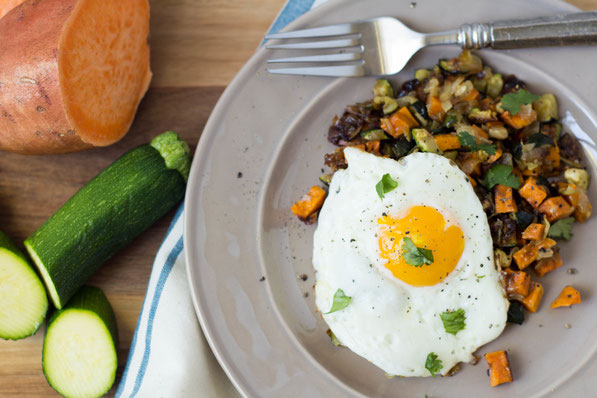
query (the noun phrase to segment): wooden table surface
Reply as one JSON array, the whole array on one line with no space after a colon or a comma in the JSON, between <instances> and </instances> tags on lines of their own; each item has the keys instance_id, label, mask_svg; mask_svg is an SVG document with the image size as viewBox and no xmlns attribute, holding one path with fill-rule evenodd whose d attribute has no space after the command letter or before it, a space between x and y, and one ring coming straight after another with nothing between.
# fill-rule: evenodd
<instances>
[{"instance_id":1,"label":"wooden table surface","mask_svg":"<svg viewBox=\"0 0 597 398\"><path fill-rule=\"evenodd\" d=\"M56 156L28 156L0 153L0 228L18 241L22 241L84 184L128 149L146 142L157 133L170 129L177 131L194 149L210 113L224 88L257 48L264 34L283 5L285 0L151 0L151 61L154 75L150 90L141 104L136 120L129 134L120 142L108 148L96 149L82 153ZM154 257L173 215L172 211L106 264L89 282L104 289L115 310L119 328L119 364L117 384L126 361L130 344L142 304ZM0 340L0 397L21 396L57 396L44 379L41 367L41 349L44 331L40 330L35 336L17 342ZM583 9L597 9L597 0L570 0L571 3Z\"/></svg>"}]
</instances>

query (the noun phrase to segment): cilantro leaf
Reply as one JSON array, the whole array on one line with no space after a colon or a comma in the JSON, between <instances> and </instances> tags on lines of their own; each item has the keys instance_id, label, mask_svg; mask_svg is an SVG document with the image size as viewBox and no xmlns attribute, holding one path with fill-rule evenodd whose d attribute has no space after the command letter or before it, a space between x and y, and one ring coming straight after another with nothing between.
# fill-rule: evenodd
<instances>
[{"instance_id":1,"label":"cilantro leaf","mask_svg":"<svg viewBox=\"0 0 597 398\"><path fill-rule=\"evenodd\" d=\"M461 330L465 329L466 325L465 320L466 320L465 311L460 308L454 311L446 311L441 314L440 315L445 331L448 333L455 335Z\"/></svg>"},{"instance_id":2,"label":"cilantro leaf","mask_svg":"<svg viewBox=\"0 0 597 398\"><path fill-rule=\"evenodd\" d=\"M341 310L345 308L349 305L350 302L352 297L346 296L342 289L338 289L334 294L332 307L330 309L326 314L328 314Z\"/></svg>"},{"instance_id":3,"label":"cilantro leaf","mask_svg":"<svg viewBox=\"0 0 597 398\"><path fill-rule=\"evenodd\" d=\"M507 186L516 189L520 189L521 183L517 176L513 174L513 170L512 166L502 164L494 165L494 166L488 170L485 177L484 184L489 190L498 184Z\"/></svg>"},{"instance_id":4,"label":"cilantro leaf","mask_svg":"<svg viewBox=\"0 0 597 398\"><path fill-rule=\"evenodd\" d=\"M567 240L569 240L572 236L571 230L574 222L574 218L570 217L569 218L565 218L557 221L550 226L547 236L551 238L561 238Z\"/></svg>"},{"instance_id":5,"label":"cilantro leaf","mask_svg":"<svg viewBox=\"0 0 597 398\"><path fill-rule=\"evenodd\" d=\"M535 148L537 148L546 145L555 146L554 140L550 137L542 133L536 133L532 135L531 135L525 144L534 144Z\"/></svg>"},{"instance_id":6,"label":"cilantro leaf","mask_svg":"<svg viewBox=\"0 0 597 398\"><path fill-rule=\"evenodd\" d=\"M435 374L440 372L443 367L442 362L442 361L438 359L437 355L432 352L427 355L427 357L425 363L425 367L431 374L435 379Z\"/></svg>"},{"instance_id":7,"label":"cilantro leaf","mask_svg":"<svg viewBox=\"0 0 597 398\"><path fill-rule=\"evenodd\" d=\"M410 238L404 236L403 241L403 256L407 264L417 267L419 267L425 264L428 265L432 264L434 260L432 251L428 249L422 248L417 247Z\"/></svg>"},{"instance_id":8,"label":"cilantro leaf","mask_svg":"<svg viewBox=\"0 0 597 398\"><path fill-rule=\"evenodd\" d=\"M388 174L384 174L380 180L376 185L376 191L381 200L382 199L383 199L386 193L390 192L395 189L398 185L398 183L392 179L390 175Z\"/></svg>"},{"instance_id":9,"label":"cilantro leaf","mask_svg":"<svg viewBox=\"0 0 597 398\"><path fill-rule=\"evenodd\" d=\"M524 105L530 104L534 101L540 98L540 96L531 93L524 89L521 89L514 93L509 93L504 95L501 100L501 108L507 111L512 115L518 114L521 110L521 106Z\"/></svg>"},{"instance_id":10,"label":"cilantro leaf","mask_svg":"<svg viewBox=\"0 0 597 398\"><path fill-rule=\"evenodd\" d=\"M461 146L470 148L472 152L477 151L485 151L489 155L494 155L496 152L496 147L492 144L483 144L477 145L475 137L466 131L462 131L458 133L458 138Z\"/></svg>"}]
</instances>

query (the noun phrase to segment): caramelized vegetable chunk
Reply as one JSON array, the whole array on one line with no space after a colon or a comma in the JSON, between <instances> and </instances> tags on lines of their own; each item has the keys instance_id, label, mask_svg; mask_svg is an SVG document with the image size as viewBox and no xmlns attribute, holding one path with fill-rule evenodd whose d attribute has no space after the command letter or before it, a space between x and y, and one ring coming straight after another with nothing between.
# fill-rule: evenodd
<instances>
[{"instance_id":1,"label":"caramelized vegetable chunk","mask_svg":"<svg viewBox=\"0 0 597 398\"><path fill-rule=\"evenodd\" d=\"M543 224L535 223L531 223L524 231L522 235L523 240L524 239L537 241L542 240L545 232L545 225Z\"/></svg>"},{"instance_id":2,"label":"caramelized vegetable chunk","mask_svg":"<svg viewBox=\"0 0 597 398\"><path fill-rule=\"evenodd\" d=\"M592 212L592 206L585 191L581 189L574 184L567 184L563 183L564 187L560 188L560 192L570 205L574 207L574 217L578 222L583 223L591 216Z\"/></svg>"},{"instance_id":3,"label":"caramelized vegetable chunk","mask_svg":"<svg viewBox=\"0 0 597 398\"><path fill-rule=\"evenodd\" d=\"M542 259L537 262L534 267L535 271L539 277L543 276L547 273L552 271L558 268L563 265L563 263L559 252L555 251L552 257Z\"/></svg>"},{"instance_id":4,"label":"caramelized vegetable chunk","mask_svg":"<svg viewBox=\"0 0 597 398\"><path fill-rule=\"evenodd\" d=\"M537 183L536 179L532 177L528 177L523 186L518 191L521 197L523 197L532 207L536 208L540 205L547 196L547 193L545 189L539 185Z\"/></svg>"},{"instance_id":5,"label":"caramelized vegetable chunk","mask_svg":"<svg viewBox=\"0 0 597 398\"><path fill-rule=\"evenodd\" d=\"M291 211L298 217L303 221L307 221L311 215L312 215L322 207L326 194L325 190L318 186L314 186L310 189L309 193L302 198L291 207Z\"/></svg>"},{"instance_id":6,"label":"caramelized vegetable chunk","mask_svg":"<svg viewBox=\"0 0 597 398\"><path fill-rule=\"evenodd\" d=\"M534 242L530 242L524 246L513 254L513 258L517 265L521 270L529 266L532 262L536 260L538 256L538 250L537 246Z\"/></svg>"},{"instance_id":7,"label":"caramelized vegetable chunk","mask_svg":"<svg viewBox=\"0 0 597 398\"><path fill-rule=\"evenodd\" d=\"M515 115L511 115L508 111L502 113L501 116L502 120L507 124L516 129L520 129L525 127L529 125L537 119L537 115L535 111L532 110L528 112L521 112Z\"/></svg>"},{"instance_id":8,"label":"caramelized vegetable chunk","mask_svg":"<svg viewBox=\"0 0 597 398\"><path fill-rule=\"evenodd\" d=\"M503 273L508 299L522 300L529 294L531 282L530 276L526 272L522 271L513 271L507 268Z\"/></svg>"},{"instance_id":9,"label":"caramelized vegetable chunk","mask_svg":"<svg viewBox=\"0 0 597 398\"><path fill-rule=\"evenodd\" d=\"M491 387L494 387L504 383L512 382L513 379L508 358L506 351L502 350L485 354L485 358L488 364L489 368L490 383Z\"/></svg>"},{"instance_id":10,"label":"caramelized vegetable chunk","mask_svg":"<svg viewBox=\"0 0 597 398\"><path fill-rule=\"evenodd\" d=\"M393 137L398 138L402 135L408 134L411 128L420 125L410 112L407 107L403 107L395 112L387 119L381 124L381 128ZM385 121L389 120L390 127Z\"/></svg>"},{"instance_id":11,"label":"caramelized vegetable chunk","mask_svg":"<svg viewBox=\"0 0 597 398\"><path fill-rule=\"evenodd\" d=\"M498 184L495 188L495 204L497 213L504 213L517 212L518 210L515 200L514 200L512 188L507 186Z\"/></svg>"},{"instance_id":12,"label":"caramelized vegetable chunk","mask_svg":"<svg viewBox=\"0 0 597 398\"><path fill-rule=\"evenodd\" d=\"M571 215L574 210L562 196L555 196L557 197L552 197L544 201L538 208L539 211L545 214L545 216L550 223L567 217Z\"/></svg>"},{"instance_id":13,"label":"caramelized vegetable chunk","mask_svg":"<svg viewBox=\"0 0 597 398\"><path fill-rule=\"evenodd\" d=\"M439 99L435 96L429 96L427 102L427 110L428 114L432 119L437 120L445 113L441 103Z\"/></svg>"},{"instance_id":14,"label":"caramelized vegetable chunk","mask_svg":"<svg viewBox=\"0 0 597 398\"><path fill-rule=\"evenodd\" d=\"M522 303L529 312L535 313L539 307L544 291L543 287L540 283L534 282L531 285L529 294L521 300Z\"/></svg>"},{"instance_id":15,"label":"caramelized vegetable chunk","mask_svg":"<svg viewBox=\"0 0 597 398\"><path fill-rule=\"evenodd\" d=\"M456 135L452 134L439 134L434 136L434 138L440 150L443 151L458 149L462 146L461 145L459 139Z\"/></svg>"},{"instance_id":16,"label":"caramelized vegetable chunk","mask_svg":"<svg viewBox=\"0 0 597 398\"><path fill-rule=\"evenodd\" d=\"M575 304L579 304L582 302L580 294L576 289L571 286L566 286L562 291L558 297L551 303L551 308L556 308L564 306L570 306Z\"/></svg>"}]
</instances>

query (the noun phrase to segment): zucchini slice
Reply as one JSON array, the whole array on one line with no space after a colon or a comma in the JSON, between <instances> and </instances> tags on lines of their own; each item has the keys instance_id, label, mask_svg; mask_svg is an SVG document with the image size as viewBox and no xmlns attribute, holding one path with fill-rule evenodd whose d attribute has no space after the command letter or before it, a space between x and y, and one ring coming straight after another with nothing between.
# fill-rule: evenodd
<instances>
[{"instance_id":1,"label":"zucchini slice","mask_svg":"<svg viewBox=\"0 0 597 398\"><path fill-rule=\"evenodd\" d=\"M35 334L42 323L48 308L48 301L44 287L34 270L20 250L8 236L0 231L0 338L12 340L21 339Z\"/></svg>"},{"instance_id":2,"label":"zucchini slice","mask_svg":"<svg viewBox=\"0 0 597 398\"><path fill-rule=\"evenodd\" d=\"M131 150L118 159L83 187L32 235L26 239L25 246L43 278L49 294L56 308L61 309L68 300L105 261L154 223L183 198L190 165L190 151L188 145L173 132L167 132L158 136L148 145L143 145Z\"/></svg>"},{"instance_id":3,"label":"zucchini slice","mask_svg":"<svg viewBox=\"0 0 597 398\"><path fill-rule=\"evenodd\" d=\"M100 397L109 391L115 380L117 365L117 329L115 317L111 306L101 289L84 285L62 310L55 311L48 322L48 326L43 345L42 364L44 374L51 387L65 397Z\"/></svg>"}]
</instances>

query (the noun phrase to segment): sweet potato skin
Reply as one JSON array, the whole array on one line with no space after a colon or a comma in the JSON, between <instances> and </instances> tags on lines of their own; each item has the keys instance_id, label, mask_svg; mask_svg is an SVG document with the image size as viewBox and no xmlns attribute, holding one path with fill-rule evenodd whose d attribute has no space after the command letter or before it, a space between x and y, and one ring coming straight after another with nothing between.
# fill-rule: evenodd
<instances>
[{"instance_id":1,"label":"sweet potato skin","mask_svg":"<svg viewBox=\"0 0 597 398\"><path fill-rule=\"evenodd\" d=\"M92 147L80 139L72 128L63 109L60 92L57 60L59 43L63 27L75 6L78 0L46 0L42 1L28 0L0 20L0 37L10 37L10 40L0 40L0 116L0 149L26 154L40 154L74 152Z\"/></svg>"},{"instance_id":2,"label":"sweet potato skin","mask_svg":"<svg viewBox=\"0 0 597 398\"><path fill-rule=\"evenodd\" d=\"M0 3L0 18L1 18L17 6L25 1L26 0L1 0Z\"/></svg>"}]
</instances>

